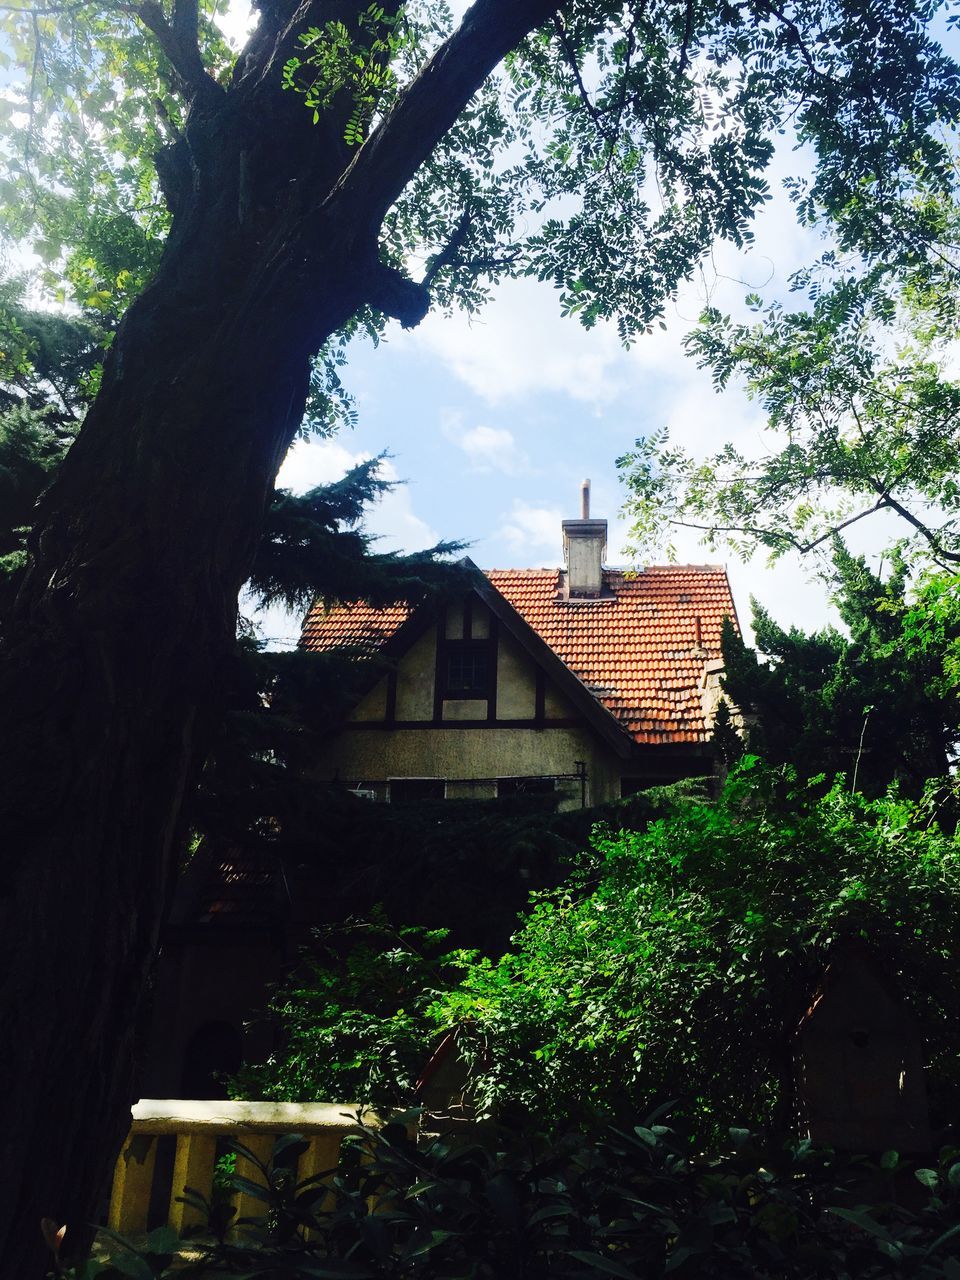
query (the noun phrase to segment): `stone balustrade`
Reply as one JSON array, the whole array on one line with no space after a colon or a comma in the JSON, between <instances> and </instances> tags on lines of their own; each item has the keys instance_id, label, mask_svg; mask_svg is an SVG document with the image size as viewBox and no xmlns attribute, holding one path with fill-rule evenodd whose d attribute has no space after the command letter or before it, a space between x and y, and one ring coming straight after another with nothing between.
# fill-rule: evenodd
<instances>
[{"instance_id":1,"label":"stone balustrade","mask_svg":"<svg viewBox=\"0 0 960 1280\"><path fill-rule=\"evenodd\" d=\"M296 1103L143 1099L132 1108L132 1127L115 1166L108 1221L110 1228L123 1236L134 1236L148 1230L151 1200L155 1206L160 1192L167 1204L167 1222L181 1234L200 1223L198 1211L178 1199L188 1185L210 1200L219 1139L230 1137L239 1141L266 1164L279 1134L299 1134L310 1144L297 1161L298 1182L336 1167L343 1137L357 1129L358 1104ZM175 1135L177 1145L168 1187L156 1188L158 1141L166 1135ZM264 1208L262 1201L242 1192L235 1195L236 1218L261 1216ZM263 1179L251 1162L237 1155L237 1173L255 1182ZM372 1113L363 1116L366 1123L373 1121Z\"/></svg>"}]
</instances>

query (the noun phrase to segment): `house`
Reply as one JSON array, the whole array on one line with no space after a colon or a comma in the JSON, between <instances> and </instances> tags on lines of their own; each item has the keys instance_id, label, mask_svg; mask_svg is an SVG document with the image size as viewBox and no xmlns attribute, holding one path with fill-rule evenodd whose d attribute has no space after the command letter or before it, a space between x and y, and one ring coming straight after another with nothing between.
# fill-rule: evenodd
<instances>
[{"instance_id":1,"label":"house","mask_svg":"<svg viewBox=\"0 0 960 1280\"><path fill-rule=\"evenodd\" d=\"M316 763L317 780L336 780L372 800L403 804L420 800L552 794L562 809L599 804L651 785L712 773L711 727L719 695L722 620L737 618L725 569L715 566L652 566L633 573L602 568L608 524L589 516L589 492L585 491L581 518L562 522L566 568L481 571L467 561L464 590L444 603L374 609L361 603L314 606L304 624L301 645L318 653L344 648L371 656L370 679L342 726L326 740ZM321 916L328 885L308 868L278 863L267 847L259 853L212 846L201 849L180 881L164 940L152 1038L141 1086L145 1097L222 1097L221 1075L270 1052L269 1024L255 1015Z\"/></svg>"},{"instance_id":2,"label":"house","mask_svg":"<svg viewBox=\"0 0 960 1280\"><path fill-rule=\"evenodd\" d=\"M584 482L581 518L562 521L565 568L481 571L465 560L469 584L459 597L444 604L376 609L363 603L315 604L305 621L300 645L313 653L351 649L379 659L369 687L317 760L317 778L338 781L372 799L403 804L429 799L488 798L527 792L557 791L560 808L600 804L648 786L713 772L710 735L719 696L721 627L725 618L737 619L726 569L712 565L652 566L636 571L603 568L608 522L589 517L589 482Z\"/></svg>"}]
</instances>

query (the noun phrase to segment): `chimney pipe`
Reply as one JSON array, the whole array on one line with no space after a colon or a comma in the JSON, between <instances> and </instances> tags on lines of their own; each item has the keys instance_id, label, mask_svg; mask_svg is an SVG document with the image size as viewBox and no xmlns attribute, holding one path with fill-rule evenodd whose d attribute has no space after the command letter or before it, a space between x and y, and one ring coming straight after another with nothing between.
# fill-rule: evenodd
<instances>
[{"instance_id":1,"label":"chimney pipe","mask_svg":"<svg viewBox=\"0 0 960 1280\"><path fill-rule=\"evenodd\" d=\"M590 519L590 482L587 478L581 485L581 517L577 520L565 520L562 524L564 555L567 568L565 596L570 600L599 598L603 592L603 558L607 537L607 520Z\"/></svg>"}]
</instances>

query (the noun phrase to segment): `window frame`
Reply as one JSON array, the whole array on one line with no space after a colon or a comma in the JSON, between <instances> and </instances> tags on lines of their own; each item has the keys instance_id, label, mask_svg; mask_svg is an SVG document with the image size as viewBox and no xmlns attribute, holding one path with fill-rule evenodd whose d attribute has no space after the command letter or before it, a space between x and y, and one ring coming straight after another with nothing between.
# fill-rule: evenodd
<instances>
[{"instance_id":1,"label":"window frame","mask_svg":"<svg viewBox=\"0 0 960 1280\"><path fill-rule=\"evenodd\" d=\"M471 701L478 700L488 701L492 695L495 655L490 639L471 640L447 640L444 645L440 673L443 699ZM454 686L451 680L451 665L455 661L468 655L478 657L483 659L483 680L466 687Z\"/></svg>"}]
</instances>

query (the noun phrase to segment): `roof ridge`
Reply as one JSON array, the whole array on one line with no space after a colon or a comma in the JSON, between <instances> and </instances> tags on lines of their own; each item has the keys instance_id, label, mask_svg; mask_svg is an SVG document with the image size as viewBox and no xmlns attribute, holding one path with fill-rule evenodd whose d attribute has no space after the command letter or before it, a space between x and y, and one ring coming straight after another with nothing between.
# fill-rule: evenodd
<instances>
[{"instance_id":1,"label":"roof ridge","mask_svg":"<svg viewBox=\"0 0 960 1280\"><path fill-rule=\"evenodd\" d=\"M663 564L649 564L638 566L604 566L603 572L608 573L631 574L639 575L647 572L664 573L674 573L686 571L720 573L726 574L727 566L723 563L667 563ZM532 576L549 575L567 572L562 566L554 567L511 567L507 568L495 567L480 570L486 575L496 574L501 575L528 575Z\"/></svg>"}]
</instances>

